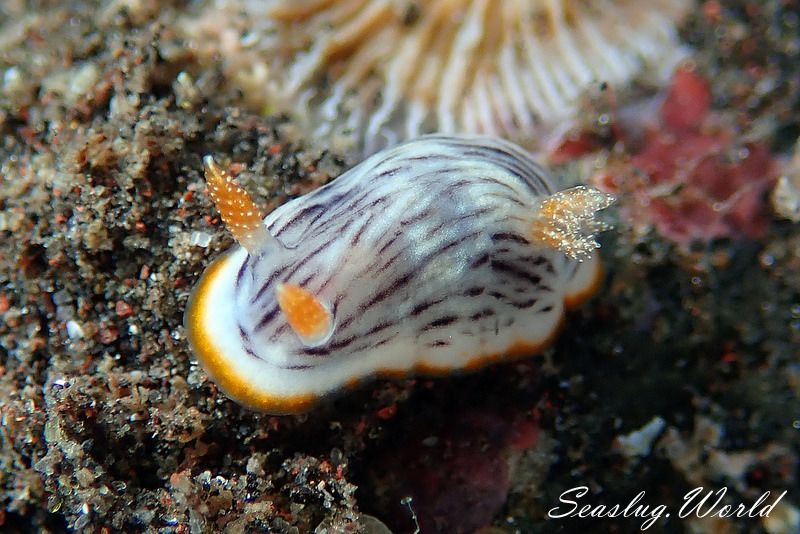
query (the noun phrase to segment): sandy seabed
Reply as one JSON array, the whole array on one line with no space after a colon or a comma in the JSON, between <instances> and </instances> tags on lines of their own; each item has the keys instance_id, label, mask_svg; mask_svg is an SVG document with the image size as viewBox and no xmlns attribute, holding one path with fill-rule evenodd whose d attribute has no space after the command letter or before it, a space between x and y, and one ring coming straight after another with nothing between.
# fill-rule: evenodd
<instances>
[{"instance_id":1,"label":"sandy seabed","mask_svg":"<svg viewBox=\"0 0 800 534\"><path fill-rule=\"evenodd\" d=\"M192 359L184 336L183 311L191 290L206 265L232 243L205 193L200 158L209 152L233 163L238 178L267 209L325 183L356 161L339 144L312 137L278 109L265 110L226 77L221 63L235 59L198 54L182 40L178 21L205 4L133 0L110 2L3 2L0 6L0 525L2 532L369 532L414 532L476 532L638 531L641 518L546 519L562 492L583 484L592 490L587 503L626 504L641 490L647 503L677 510L692 488L727 489L727 503L753 502L766 491L787 493L767 518L661 518L654 529L671 532L797 532L800 519L797 469L800 435L800 231L763 192L723 237L683 243L658 223L689 212L639 209L643 189L621 189L619 208L611 214L616 229L602 237L606 276L598 295L570 317L555 346L542 355L459 376L376 381L328 401L306 415L277 417L250 412L227 400ZM790 159L800 128L800 5L790 0L701 2L680 33L690 48L693 73L710 82L711 108L730 130L730 147L764 147L764 166L797 195L800 167ZM606 107L596 101L585 122L593 150L555 169L569 182L634 161L641 148L615 135ZM717 166L740 181L736 159ZM708 139L704 123L692 139Z\"/></svg>"}]
</instances>

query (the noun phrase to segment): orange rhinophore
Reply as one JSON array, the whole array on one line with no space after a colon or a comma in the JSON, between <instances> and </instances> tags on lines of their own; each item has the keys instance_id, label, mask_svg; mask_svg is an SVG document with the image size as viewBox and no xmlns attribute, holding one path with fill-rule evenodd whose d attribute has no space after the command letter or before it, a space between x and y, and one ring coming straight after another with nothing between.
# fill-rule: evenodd
<instances>
[{"instance_id":1,"label":"orange rhinophore","mask_svg":"<svg viewBox=\"0 0 800 534\"><path fill-rule=\"evenodd\" d=\"M257 249L259 245L266 237L267 232L262 220L264 216L245 190L233 181L228 173L217 165L211 156L204 157L205 175L211 198L219 211L228 229L239 243L251 252Z\"/></svg>"},{"instance_id":2,"label":"orange rhinophore","mask_svg":"<svg viewBox=\"0 0 800 534\"><path fill-rule=\"evenodd\" d=\"M333 318L329 309L323 304L310 292L297 285L291 284L279 284L276 289L276 297L281 311L285 314L287 322L302 341L309 346L315 346L324 342L330 335L333 329Z\"/></svg>"}]
</instances>

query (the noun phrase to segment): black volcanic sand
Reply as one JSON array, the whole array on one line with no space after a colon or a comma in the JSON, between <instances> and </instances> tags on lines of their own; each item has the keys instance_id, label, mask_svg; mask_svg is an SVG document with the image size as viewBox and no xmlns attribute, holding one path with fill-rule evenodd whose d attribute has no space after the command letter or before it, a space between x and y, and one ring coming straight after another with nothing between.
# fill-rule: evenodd
<instances>
[{"instance_id":1,"label":"black volcanic sand","mask_svg":"<svg viewBox=\"0 0 800 534\"><path fill-rule=\"evenodd\" d=\"M206 265L232 243L204 191L200 158L210 152L235 165L240 180L264 206L273 207L338 175L352 160L299 131L286 116L261 114L244 106L241 91L227 85L218 62L198 59L173 29L186 3L137 0L101 4L11 1L0 3L0 439L1 530L5 532L387 532L376 517L397 533L414 531L414 517L426 532L501 532L638 531L641 519L545 521L563 490L586 484L595 503L626 503L644 489L648 505L665 504L676 511L690 488L728 488L729 502L752 502L766 490L789 492L769 520L662 519L654 529L673 532L787 532L800 500L796 469L800 431L800 235L796 224L774 218L763 241L723 240L683 251L653 234L638 237L622 223L602 238L607 274L598 296L570 316L556 345L542 356L460 376L376 381L325 403L305 416L276 417L249 412L225 398L191 358L181 318L191 289ZM744 135L768 142L777 155L788 155L800 129L797 1L735 2L722 10L705 1L682 31L685 40L696 47L697 70L713 81L714 106L734 116ZM648 449L627 453L619 440L657 417L665 422ZM574 178L578 165L560 169Z\"/></svg>"}]
</instances>

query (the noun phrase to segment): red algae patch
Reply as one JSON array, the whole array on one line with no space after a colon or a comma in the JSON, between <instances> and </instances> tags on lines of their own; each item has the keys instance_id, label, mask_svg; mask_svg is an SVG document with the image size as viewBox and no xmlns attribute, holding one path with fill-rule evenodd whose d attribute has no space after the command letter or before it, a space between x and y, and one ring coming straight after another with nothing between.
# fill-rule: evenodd
<instances>
[{"instance_id":1,"label":"red algae patch","mask_svg":"<svg viewBox=\"0 0 800 534\"><path fill-rule=\"evenodd\" d=\"M765 195L775 178L776 165L765 143L745 141L725 117L711 109L711 93L707 80L691 70L678 69L654 124L648 125L640 145L629 157L612 156L607 168L593 179L602 190L621 194L624 212L637 228L651 226L663 237L680 245L687 245L694 241L707 241L718 238L760 238L765 234L767 226ZM626 145L634 143L633 139L622 137Z\"/></svg>"}]
</instances>

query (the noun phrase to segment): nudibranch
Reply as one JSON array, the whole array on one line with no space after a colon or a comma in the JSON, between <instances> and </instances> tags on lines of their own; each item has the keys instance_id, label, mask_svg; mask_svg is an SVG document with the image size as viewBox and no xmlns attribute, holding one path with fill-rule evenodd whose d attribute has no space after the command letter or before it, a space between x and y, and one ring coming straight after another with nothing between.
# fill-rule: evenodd
<instances>
[{"instance_id":1,"label":"nudibranch","mask_svg":"<svg viewBox=\"0 0 800 534\"><path fill-rule=\"evenodd\" d=\"M485 137L425 136L371 156L327 185L274 209L265 219L253 201L209 155L204 162L210 196L240 246L216 260L203 275L186 310L186 327L193 352L211 377L227 395L247 407L276 414L302 412L320 398L372 376L471 369L507 356L535 353L547 344L559 327L565 309L588 296L598 283L599 271L594 234L604 226L593 216L612 202L612 197L583 185L557 192L549 175L524 150L506 141Z\"/></svg>"}]
</instances>

